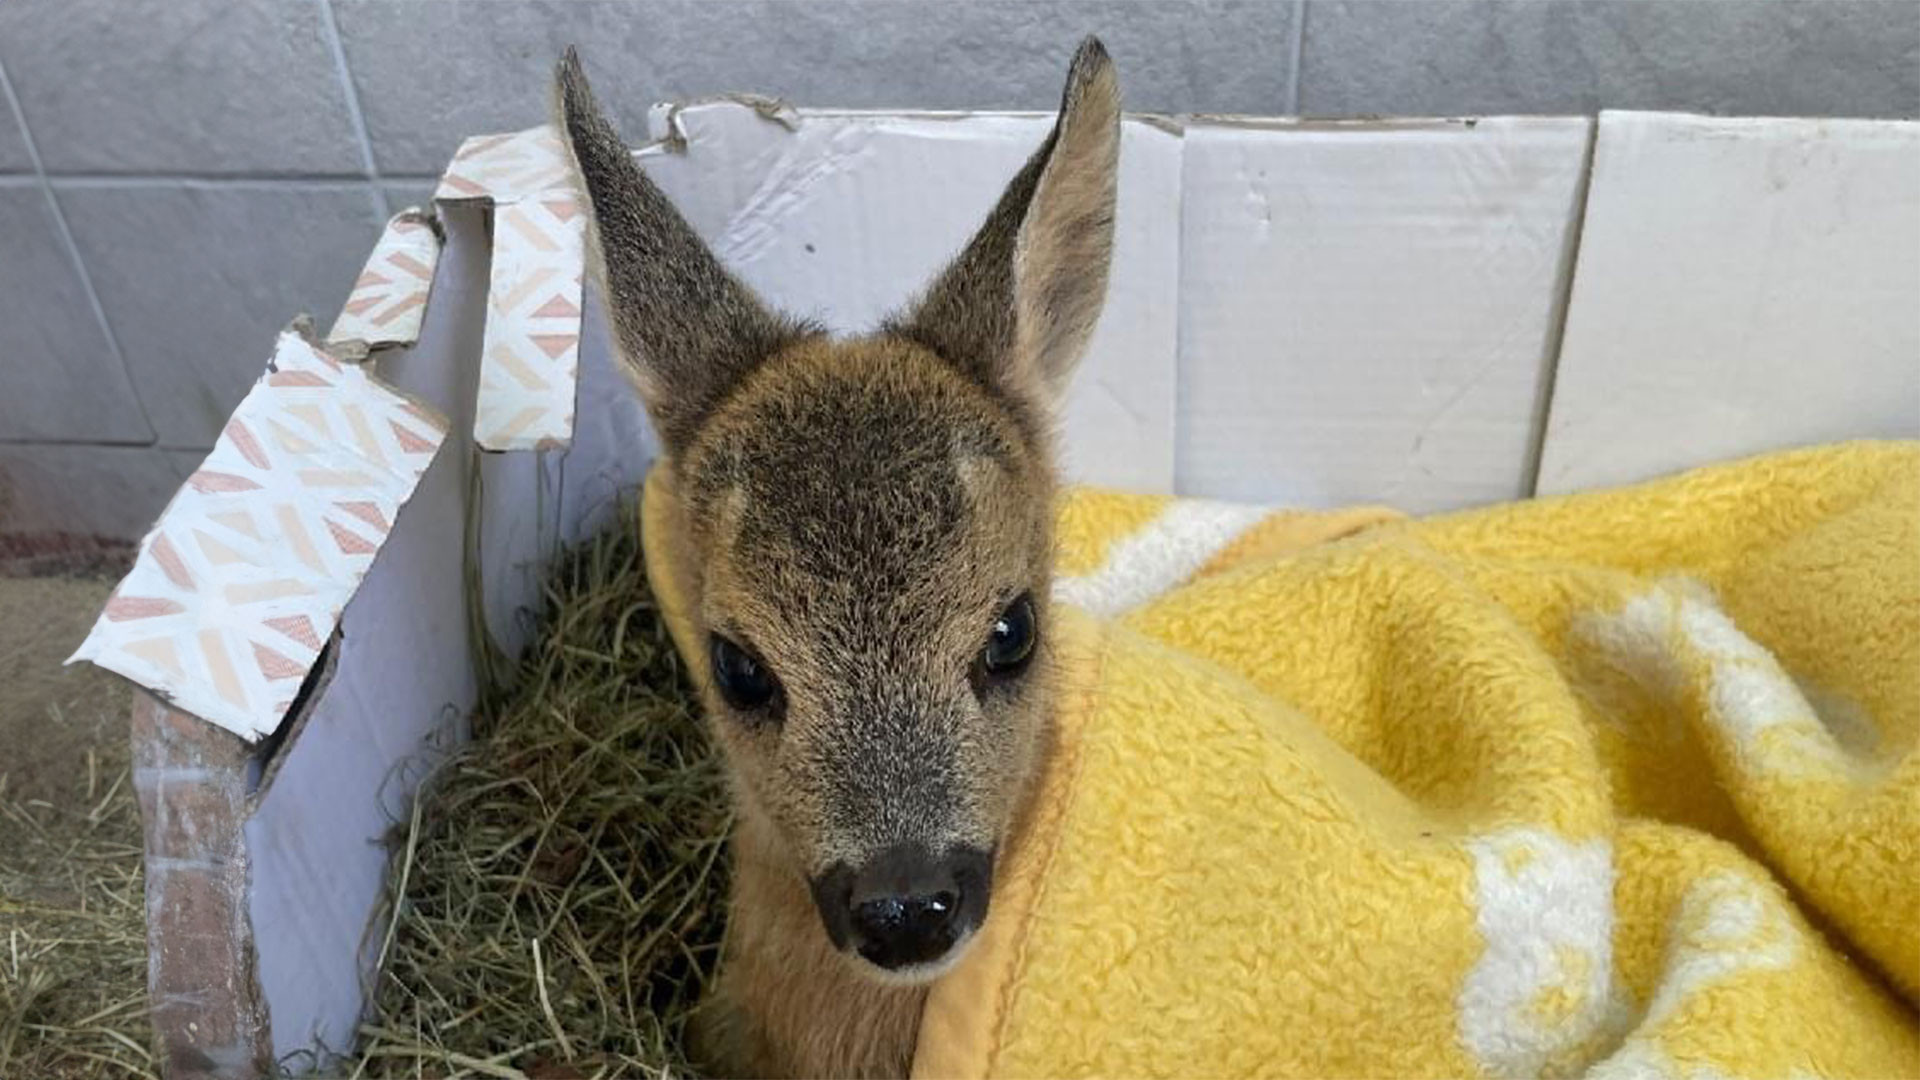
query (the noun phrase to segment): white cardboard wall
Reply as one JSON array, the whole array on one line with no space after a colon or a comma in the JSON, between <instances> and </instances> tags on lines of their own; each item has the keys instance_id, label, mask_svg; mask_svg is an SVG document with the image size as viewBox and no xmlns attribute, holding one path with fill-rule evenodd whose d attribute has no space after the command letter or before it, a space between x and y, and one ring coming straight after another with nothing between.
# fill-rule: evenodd
<instances>
[{"instance_id":1,"label":"white cardboard wall","mask_svg":"<svg viewBox=\"0 0 1920 1080\"><path fill-rule=\"evenodd\" d=\"M477 209L442 215L453 233L440 261L419 345L377 361L377 376L429 403L449 418L452 433L395 521L383 551L341 616L333 673L300 731L293 734L244 828L252 864L249 914L255 930L259 982L271 1009L276 1054L285 1054L319 1045L341 1051L352 1044L359 1017L368 920L383 887L387 853L381 843L395 820L403 820L415 785L435 761L430 749L462 733L477 687L466 641L461 525L465 515L471 455L467 452L487 283L486 251L482 213Z\"/></svg>"},{"instance_id":2,"label":"white cardboard wall","mask_svg":"<svg viewBox=\"0 0 1920 1080\"><path fill-rule=\"evenodd\" d=\"M1106 311L1070 393L1064 424L1068 474L1086 483L1270 502L1383 501L1427 511L1524 495L1540 391L1555 343L1592 121L1580 117L1337 124L1129 120L1124 133L1116 261ZM728 264L772 302L845 331L870 327L924 284L963 243L1047 129L1049 117L1011 114L913 115L766 109L726 100L654 112L653 135L674 142L643 153L647 168Z\"/></svg>"},{"instance_id":3,"label":"white cardboard wall","mask_svg":"<svg viewBox=\"0 0 1920 1080\"><path fill-rule=\"evenodd\" d=\"M1550 368L1591 123L1578 117L1324 124L1247 121L1191 124L1186 131L1183 175L1176 487L1185 494L1313 506L1382 501L1409 511L1431 511L1518 497L1526 493L1528 458L1540 385Z\"/></svg>"},{"instance_id":4,"label":"white cardboard wall","mask_svg":"<svg viewBox=\"0 0 1920 1080\"><path fill-rule=\"evenodd\" d=\"M1538 490L1545 495L1639 480L1686 465L1797 445L1852 438L1920 436L1920 123L1885 121L1720 118L1610 111L1602 115L1572 297L1543 449Z\"/></svg>"},{"instance_id":5,"label":"white cardboard wall","mask_svg":"<svg viewBox=\"0 0 1920 1080\"><path fill-rule=\"evenodd\" d=\"M482 454L464 436L473 421L489 283L487 210L477 204L441 210L448 236L419 344L378 360L378 376L442 409L460 437L450 437L399 516L380 556L342 616L334 670L302 728L290 742L245 827L253 867L250 903L262 990L271 1008L275 1053L282 1056L315 1047L346 1050L357 1031L363 984L381 941L368 919L378 908L389 856L383 841L405 819L416 786L464 732L479 684L467 623L469 520L486 624L498 648L517 654L537 613L545 562L559 544L578 539L609 523L651 464L654 445L638 404L611 358L593 289L588 288L573 443L565 452Z\"/></svg>"}]
</instances>

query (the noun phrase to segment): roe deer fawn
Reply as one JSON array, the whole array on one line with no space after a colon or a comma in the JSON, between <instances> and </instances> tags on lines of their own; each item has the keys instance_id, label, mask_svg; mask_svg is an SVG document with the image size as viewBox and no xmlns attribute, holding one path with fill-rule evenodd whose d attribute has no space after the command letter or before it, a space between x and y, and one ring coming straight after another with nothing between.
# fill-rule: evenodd
<instances>
[{"instance_id":1,"label":"roe deer fawn","mask_svg":"<svg viewBox=\"0 0 1920 1080\"><path fill-rule=\"evenodd\" d=\"M595 101L572 49L558 67L559 123L592 211L594 262L618 350L660 435L684 530L674 558L705 648L702 698L728 768L737 814L727 950L716 1002L695 1041L715 1069L762 1076L902 1076L909 1070L927 986L958 962L988 913L995 864L1047 749L1053 675L1048 629L1055 477L1052 429L1055 409L1104 303L1113 236L1121 116L1116 72L1100 42L1088 37L1072 60L1056 124L966 246L916 301L868 335L840 339L772 311L726 270L643 172Z\"/></svg>"}]
</instances>

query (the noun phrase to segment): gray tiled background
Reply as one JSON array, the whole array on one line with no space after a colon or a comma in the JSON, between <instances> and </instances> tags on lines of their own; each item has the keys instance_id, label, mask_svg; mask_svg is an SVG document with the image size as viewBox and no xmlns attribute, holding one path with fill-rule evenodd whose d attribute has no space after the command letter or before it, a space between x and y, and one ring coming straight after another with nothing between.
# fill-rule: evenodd
<instances>
[{"instance_id":1,"label":"gray tiled background","mask_svg":"<svg viewBox=\"0 0 1920 1080\"><path fill-rule=\"evenodd\" d=\"M546 74L562 46L573 42L633 136L649 102L747 89L814 105L1047 108L1054 104L1065 55L1081 33L1100 32L1121 64L1132 110L1330 115L1590 112L1608 107L1783 115L1920 117L1920 3L1913 0L1277 0L1191 3L1172 0L304 0L0 0L0 525L0 533L52 530L136 535L219 428L262 364L274 332L299 310L330 320L388 211L420 198L463 135L524 127L544 119Z\"/></svg>"}]
</instances>

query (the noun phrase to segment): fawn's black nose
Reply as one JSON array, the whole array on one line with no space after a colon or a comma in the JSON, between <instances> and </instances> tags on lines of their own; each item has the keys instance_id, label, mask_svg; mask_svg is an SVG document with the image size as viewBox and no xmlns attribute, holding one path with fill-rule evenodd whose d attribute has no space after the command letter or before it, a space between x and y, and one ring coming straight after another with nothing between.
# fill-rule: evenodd
<instances>
[{"instance_id":1,"label":"fawn's black nose","mask_svg":"<svg viewBox=\"0 0 1920 1080\"><path fill-rule=\"evenodd\" d=\"M937 858L918 844L894 846L856 872L841 869L816 884L815 892L830 933L841 947L851 947L873 965L888 971L902 971L939 962L984 919L990 887L991 857L977 849L957 848Z\"/></svg>"},{"instance_id":2,"label":"fawn's black nose","mask_svg":"<svg viewBox=\"0 0 1920 1080\"><path fill-rule=\"evenodd\" d=\"M957 939L959 895L953 888L922 894L880 896L854 904L851 913L851 926L862 942L858 947L861 955L878 966L890 970L934 961L945 955Z\"/></svg>"}]
</instances>

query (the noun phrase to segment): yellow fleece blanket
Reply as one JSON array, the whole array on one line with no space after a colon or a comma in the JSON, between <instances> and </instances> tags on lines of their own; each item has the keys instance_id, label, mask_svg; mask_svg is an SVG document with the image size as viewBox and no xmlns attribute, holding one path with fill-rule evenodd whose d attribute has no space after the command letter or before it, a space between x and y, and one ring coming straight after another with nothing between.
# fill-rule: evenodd
<instances>
[{"instance_id":1,"label":"yellow fleece blanket","mask_svg":"<svg viewBox=\"0 0 1920 1080\"><path fill-rule=\"evenodd\" d=\"M1307 514L1089 491L1071 492L1061 510L1058 596L1079 610L1054 621L1068 671L1053 753L1022 833L1009 848L979 945L930 995L914 1069L919 1077L1384 1076L1920 1077L1920 444L1857 443L1761 457L1625 490L1514 504L1415 522L1375 510Z\"/></svg>"}]
</instances>

